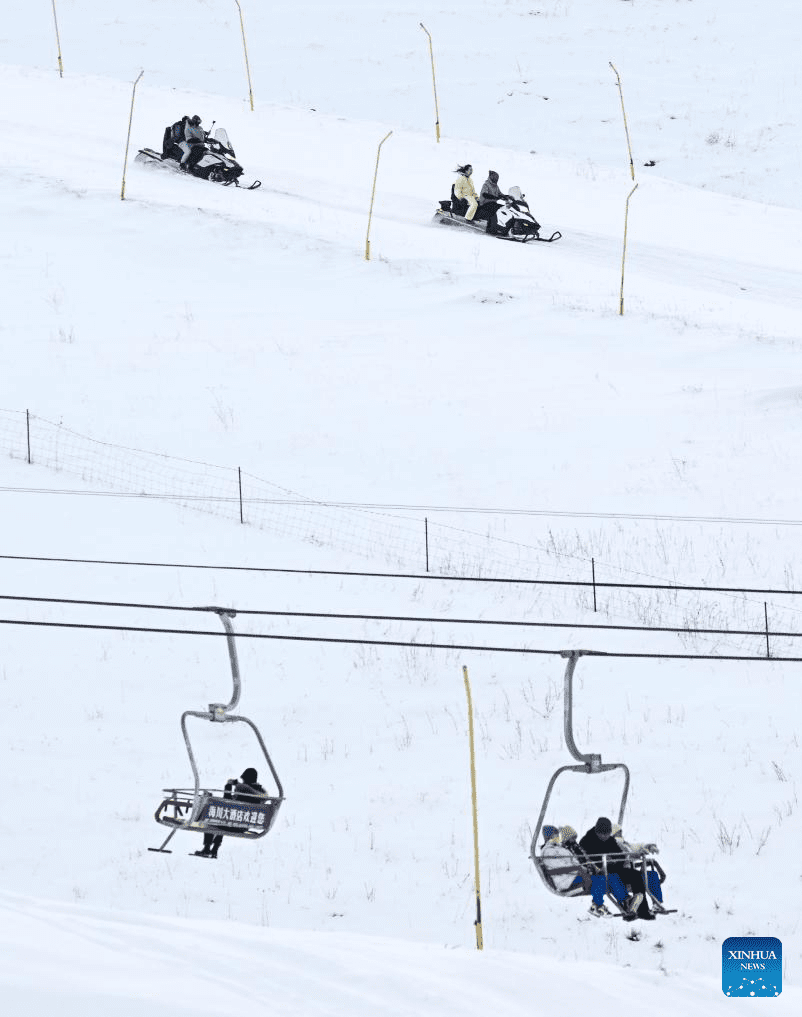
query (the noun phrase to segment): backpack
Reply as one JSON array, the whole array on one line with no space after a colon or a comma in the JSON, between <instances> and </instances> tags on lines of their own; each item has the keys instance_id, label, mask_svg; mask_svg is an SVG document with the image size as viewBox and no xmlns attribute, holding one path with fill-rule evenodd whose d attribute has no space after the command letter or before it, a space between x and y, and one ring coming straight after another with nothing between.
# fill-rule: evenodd
<instances>
[{"instance_id":1,"label":"backpack","mask_svg":"<svg viewBox=\"0 0 802 1017\"><path fill-rule=\"evenodd\" d=\"M181 120L173 124L171 130L171 139L174 144L178 144L184 140L184 128L189 116L184 116Z\"/></svg>"}]
</instances>

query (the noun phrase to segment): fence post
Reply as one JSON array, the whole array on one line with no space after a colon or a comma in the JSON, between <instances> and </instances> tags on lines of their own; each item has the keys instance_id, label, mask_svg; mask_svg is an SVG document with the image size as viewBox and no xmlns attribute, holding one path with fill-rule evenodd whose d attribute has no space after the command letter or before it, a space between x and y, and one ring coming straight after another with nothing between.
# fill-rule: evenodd
<instances>
[{"instance_id":1,"label":"fence post","mask_svg":"<svg viewBox=\"0 0 802 1017\"><path fill-rule=\"evenodd\" d=\"M31 464L31 452L30 429L30 416L29 411L30 410L26 409L26 424L27 446L27 460L28 464Z\"/></svg>"},{"instance_id":2,"label":"fence post","mask_svg":"<svg viewBox=\"0 0 802 1017\"><path fill-rule=\"evenodd\" d=\"M428 530L428 520L425 516L425 548L426 568L426 572L429 573L429 553Z\"/></svg>"},{"instance_id":3,"label":"fence post","mask_svg":"<svg viewBox=\"0 0 802 1017\"><path fill-rule=\"evenodd\" d=\"M767 612L767 604L764 600L765 635L766 637L766 655L768 659L770 656L769 633L768 617Z\"/></svg>"},{"instance_id":4,"label":"fence post","mask_svg":"<svg viewBox=\"0 0 802 1017\"><path fill-rule=\"evenodd\" d=\"M238 476L239 498L240 518L240 522L244 523L243 507L242 486L241 468L238 466Z\"/></svg>"},{"instance_id":5,"label":"fence post","mask_svg":"<svg viewBox=\"0 0 802 1017\"><path fill-rule=\"evenodd\" d=\"M595 565L595 559L592 557L591 561L592 567L593 600L593 609L595 613L597 610L596 588Z\"/></svg>"}]
</instances>

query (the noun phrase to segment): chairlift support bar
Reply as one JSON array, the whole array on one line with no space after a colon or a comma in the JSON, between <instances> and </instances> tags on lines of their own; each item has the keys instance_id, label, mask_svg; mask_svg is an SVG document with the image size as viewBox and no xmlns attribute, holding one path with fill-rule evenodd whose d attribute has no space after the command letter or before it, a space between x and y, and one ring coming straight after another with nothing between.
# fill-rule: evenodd
<instances>
[{"instance_id":1,"label":"chairlift support bar","mask_svg":"<svg viewBox=\"0 0 802 1017\"><path fill-rule=\"evenodd\" d=\"M603 764L601 760L601 755L597 753L581 753L577 747L573 733L573 679L578 660L581 656L594 655L593 651L579 650L561 651L561 656L568 658L564 678L563 710L564 714L564 735L567 747L572 756L579 761L578 765L566 765L559 768L554 774L549 782L531 843L530 855L537 866L537 841L544 819L554 785L562 773L569 771L588 774L600 773L620 769L624 771L624 786L619 808L617 822L622 826L630 783L630 770L624 763Z\"/></svg>"},{"instance_id":2,"label":"chairlift support bar","mask_svg":"<svg viewBox=\"0 0 802 1017\"><path fill-rule=\"evenodd\" d=\"M148 850L164 852L167 844L179 829L197 829L198 818L208 797L208 793L201 789L199 773L187 726L187 718L192 717L217 723L245 723L254 734L266 761L278 791L277 801L279 805L284 799L283 787L263 739L257 727L249 718L229 713L238 706L241 692L241 680L233 626L230 620L237 615L235 610L212 607L207 609L216 612L225 628L233 685L231 700L228 704L210 703L207 711L185 711L181 717L181 728L194 779L191 813L184 822L174 827L161 846ZM156 813L158 821L162 806ZM173 788L173 795L177 794Z\"/></svg>"}]
</instances>

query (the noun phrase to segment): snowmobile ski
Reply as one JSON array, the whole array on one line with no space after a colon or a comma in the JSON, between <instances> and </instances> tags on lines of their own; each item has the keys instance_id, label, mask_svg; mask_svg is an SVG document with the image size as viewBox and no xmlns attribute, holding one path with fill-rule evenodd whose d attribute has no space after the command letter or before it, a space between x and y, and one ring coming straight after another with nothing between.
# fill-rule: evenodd
<instances>
[{"instance_id":1,"label":"snowmobile ski","mask_svg":"<svg viewBox=\"0 0 802 1017\"><path fill-rule=\"evenodd\" d=\"M553 242L561 238L562 234L558 231L553 232L549 237L539 235L539 225L527 218L518 219L512 228L507 232L487 232L487 222L483 220L473 221L458 215L447 209L443 208L436 210L432 221L435 223L473 231L498 239L519 243L528 243L534 241L549 243Z\"/></svg>"}]
</instances>

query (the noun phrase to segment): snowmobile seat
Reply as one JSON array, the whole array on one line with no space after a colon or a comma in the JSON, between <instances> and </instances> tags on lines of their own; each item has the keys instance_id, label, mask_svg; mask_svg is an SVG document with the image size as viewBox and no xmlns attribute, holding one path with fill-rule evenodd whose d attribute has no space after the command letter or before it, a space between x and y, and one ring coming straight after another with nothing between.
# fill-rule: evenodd
<instances>
[{"instance_id":1,"label":"snowmobile seat","mask_svg":"<svg viewBox=\"0 0 802 1017\"><path fill-rule=\"evenodd\" d=\"M464 217L468 209L468 199L458 198L456 196L454 187L452 183L451 192L450 211L455 214Z\"/></svg>"}]
</instances>

